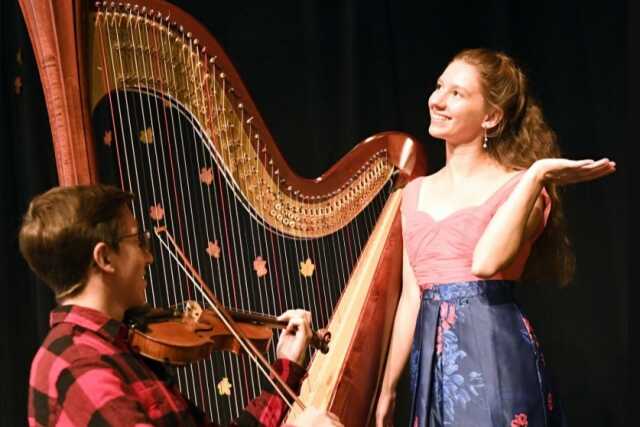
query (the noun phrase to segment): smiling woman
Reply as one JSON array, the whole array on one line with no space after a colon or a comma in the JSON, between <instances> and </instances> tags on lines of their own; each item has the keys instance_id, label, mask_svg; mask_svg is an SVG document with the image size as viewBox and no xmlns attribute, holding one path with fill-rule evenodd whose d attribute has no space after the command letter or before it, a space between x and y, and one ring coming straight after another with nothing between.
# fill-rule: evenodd
<instances>
[{"instance_id":1,"label":"smiling woman","mask_svg":"<svg viewBox=\"0 0 640 427\"><path fill-rule=\"evenodd\" d=\"M428 132L435 138L446 140L450 143L462 143L478 138L480 132L484 129L493 127L500 118L500 110L492 109L491 114L487 115L485 111L487 106L483 95L478 73L475 67L463 61L456 60L449 65L438 80L435 90L429 98L428 104L431 121Z\"/></svg>"},{"instance_id":2,"label":"smiling woman","mask_svg":"<svg viewBox=\"0 0 640 427\"><path fill-rule=\"evenodd\" d=\"M615 164L607 159L576 161L554 158L558 151L554 134L544 122L539 108L528 95L525 75L506 54L482 49L461 51L444 70L428 103L431 120L429 134L445 141L446 165L434 174L414 180L404 188L401 208L404 252L403 285L376 415L378 427L391 425L398 378L410 354L411 425L437 427L446 425L465 426L557 426L565 424L563 412L553 388L536 335L514 299L514 287L527 272L529 256L541 241L556 244L543 246L543 258L560 261L541 271L563 284L572 274L572 258L558 220L561 216L555 185L592 180L614 172Z\"/></svg>"},{"instance_id":3,"label":"smiling woman","mask_svg":"<svg viewBox=\"0 0 640 427\"><path fill-rule=\"evenodd\" d=\"M633 198L630 177L634 167L625 167L624 159L633 162L632 143L625 132L626 110L631 101L625 58L637 58L632 41L640 40L639 27L629 23L638 2L463 2L440 0L425 2L352 1L211 2L171 0L204 23L229 53L291 167L309 178L320 175L357 141L381 129L398 129L416 135L429 154L430 174L444 165L444 142L429 137L426 100L451 57L462 47L483 46L507 50L524 66L533 93L544 108L545 117L556 132L564 154L576 159L605 151L619 162L615 175L591 184L560 189L569 223L568 230L578 259L575 278L561 291L549 286L518 286L517 294L546 349L545 360L554 370L570 423L586 427L634 425L625 415L632 406L630 348L628 320L636 313L629 264L629 205ZM2 210L0 272L5 280L0 336L7 338L3 353L0 425L24 425L26 416L29 363L49 327L49 311L54 304L52 292L33 276L19 255L16 234L30 197L58 184L45 104L30 42L17 2L4 2L2 17L6 73L2 91L1 135L7 151L0 158ZM211 239L211 259L228 256L221 241ZM405 400L399 394L395 425L404 426ZM272 277L276 267L263 255L265 277ZM118 133L98 135L98 143L109 135L113 151ZM540 250L544 234L533 247L534 253ZM156 246L155 268L161 264ZM554 202L548 227L558 206ZM540 270L551 268L547 260ZM434 212L425 195L429 213ZM231 392L241 390L235 382ZM533 254L526 264L532 268ZM19 339L13 339L17 327Z\"/></svg>"}]
</instances>

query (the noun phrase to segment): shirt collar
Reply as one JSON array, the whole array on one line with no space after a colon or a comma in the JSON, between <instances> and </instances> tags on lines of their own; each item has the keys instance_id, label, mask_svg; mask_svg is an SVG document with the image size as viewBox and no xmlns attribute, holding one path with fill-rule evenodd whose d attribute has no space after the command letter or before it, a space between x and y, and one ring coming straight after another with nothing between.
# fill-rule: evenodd
<instances>
[{"instance_id":1,"label":"shirt collar","mask_svg":"<svg viewBox=\"0 0 640 427\"><path fill-rule=\"evenodd\" d=\"M52 328L58 324L63 323L73 324L94 332L106 339L110 341L127 341L128 329L122 322L111 318L99 311L90 308L73 305L62 305L54 308L50 314L50 325Z\"/></svg>"}]
</instances>

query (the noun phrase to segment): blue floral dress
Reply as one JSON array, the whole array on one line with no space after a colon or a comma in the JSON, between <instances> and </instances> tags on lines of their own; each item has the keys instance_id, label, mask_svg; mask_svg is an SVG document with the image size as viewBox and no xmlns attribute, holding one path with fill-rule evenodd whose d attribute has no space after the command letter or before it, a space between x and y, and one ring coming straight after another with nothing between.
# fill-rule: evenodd
<instances>
[{"instance_id":1,"label":"blue floral dress","mask_svg":"<svg viewBox=\"0 0 640 427\"><path fill-rule=\"evenodd\" d=\"M534 238L525 243L512 265L489 280L481 280L470 273L471 260L475 245L495 212L508 197L522 175L518 173L481 205L459 211L439 221L417 210L421 179L414 180L404 189L402 207L403 235L408 256L422 290L422 297L410 359L412 427L469 426L540 427L566 425L551 387L540 346L530 324L514 300L513 291L522 272L532 245L542 230L550 209L550 202L545 190L541 195L545 204L545 220Z\"/></svg>"}]
</instances>

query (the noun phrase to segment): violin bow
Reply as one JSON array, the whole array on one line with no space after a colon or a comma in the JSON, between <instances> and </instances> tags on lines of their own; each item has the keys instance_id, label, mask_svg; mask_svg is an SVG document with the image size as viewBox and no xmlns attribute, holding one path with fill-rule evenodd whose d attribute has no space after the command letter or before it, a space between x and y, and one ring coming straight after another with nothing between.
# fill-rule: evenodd
<instances>
[{"instance_id":1,"label":"violin bow","mask_svg":"<svg viewBox=\"0 0 640 427\"><path fill-rule=\"evenodd\" d=\"M214 311L229 330L261 372L273 386L276 391L283 399L292 410L295 403L304 411L305 405L277 373L266 359L258 350L251 341L246 338L236 327L235 322L204 281L196 269L191 263L167 229L167 227L154 227L154 232L162 245L167 250L204 298L211 306ZM163 232L175 250L175 254L171 249L166 241L160 236ZM293 403L288 400L284 393L288 394Z\"/></svg>"}]
</instances>

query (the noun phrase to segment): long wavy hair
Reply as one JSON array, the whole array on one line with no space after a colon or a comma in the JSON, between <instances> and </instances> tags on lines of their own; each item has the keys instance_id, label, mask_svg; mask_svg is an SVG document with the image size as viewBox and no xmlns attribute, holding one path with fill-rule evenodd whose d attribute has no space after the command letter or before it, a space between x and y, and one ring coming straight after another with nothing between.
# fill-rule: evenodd
<instances>
[{"instance_id":1,"label":"long wavy hair","mask_svg":"<svg viewBox=\"0 0 640 427\"><path fill-rule=\"evenodd\" d=\"M453 60L460 60L475 67L479 74L485 100L489 106L498 109L503 113L503 117L494 128L487 130L487 150L490 156L506 167L518 170L529 168L537 159L559 157L561 153L555 134L545 121L541 109L536 101L529 95L527 78L513 59L504 53L485 49L469 49L458 53ZM555 185L548 183L545 187L552 200L552 209L545 229L534 245L523 275L523 280L538 281L556 280L560 285L567 285L573 276L575 268L575 260L567 234L560 195Z\"/></svg>"}]
</instances>

